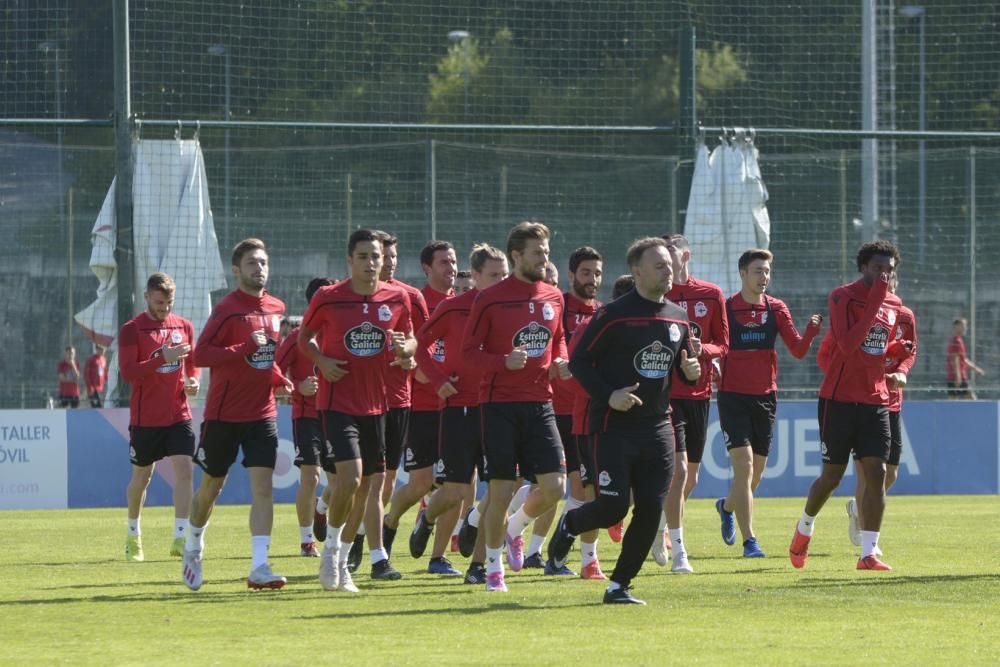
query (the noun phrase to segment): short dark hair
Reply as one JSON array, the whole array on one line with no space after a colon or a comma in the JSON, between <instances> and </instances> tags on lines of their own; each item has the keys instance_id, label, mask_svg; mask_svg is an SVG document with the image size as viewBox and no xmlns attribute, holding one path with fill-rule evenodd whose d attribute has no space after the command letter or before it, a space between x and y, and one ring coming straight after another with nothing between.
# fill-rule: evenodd
<instances>
[{"instance_id":1,"label":"short dark hair","mask_svg":"<svg viewBox=\"0 0 1000 667\"><path fill-rule=\"evenodd\" d=\"M667 234L662 237L671 246L683 251L684 250L690 250L690 244L687 238L681 234L675 233Z\"/></svg>"},{"instance_id":2,"label":"short dark hair","mask_svg":"<svg viewBox=\"0 0 1000 667\"><path fill-rule=\"evenodd\" d=\"M456 274L456 279L471 279L472 275L470 270L459 270Z\"/></svg>"},{"instance_id":3,"label":"short dark hair","mask_svg":"<svg viewBox=\"0 0 1000 667\"><path fill-rule=\"evenodd\" d=\"M334 281L326 277L314 277L309 283L305 291L306 301L311 302L313 296L321 287L333 285Z\"/></svg>"},{"instance_id":4,"label":"short dark hair","mask_svg":"<svg viewBox=\"0 0 1000 667\"><path fill-rule=\"evenodd\" d=\"M629 247L626 256L626 260L629 267L637 266L640 262L642 256L647 249L654 247L660 247L669 248L667 243L662 237L646 237L635 240Z\"/></svg>"},{"instance_id":5,"label":"short dark hair","mask_svg":"<svg viewBox=\"0 0 1000 667\"><path fill-rule=\"evenodd\" d=\"M174 294L176 290L176 286L174 281L168 274L161 272L157 272L150 275L147 281L146 287L146 291L159 291L165 294L170 295Z\"/></svg>"},{"instance_id":6,"label":"short dark hair","mask_svg":"<svg viewBox=\"0 0 1000 667\"><path fill-rule=\"evenodd\" d=\"M591 260L602 261L602 256L597 250L589 246L583 246L573 251L569 258L569 273L575 273L582 262Z\"/></svg>"},{"instance_id":7,"label":"short dark hair","mask_svg":"<svg viewBox=\"0 0 1000 667\"><path fill-rule=\"evenodd\" d=\"M525 221L514 226L508 234L506 250L509 257L513 262L512 252L515 251L523 252L529 239L534 239L544 241L549 240L551 236L550 231L547 226L541 223L529 221Z\"/></svg>"},{"instance_id":8,"label":"short dark hair","mask_svg":"<svg viewBox=\"0 0 1000 667\"><path fill-rule=\"evenodd\" d=\"M486 243L482 243L474 245L470 254L470 265L473 270L480 272L487 261L494 260L506 260L506 257L502 251Z\"/></svg>"},{"instance_id":9,"label":"short dark hair","mask_svg":"<svg viewBox=\"0 0 1000 667\"><path fill-rule=\"evenodd\" d=\"M355 248L358 243L364 242L383 243L381 235L385 233L370 229L358 229L351 233L348 242L348 254L352 255Z\"/></svg>"},{"instance_id":10,"label":"short dark hair","mask_svg":"<svg viewBox=\"0 0 1000 667\"><path fill-rule=\"evenodd\" d=\"M619 298L633 289L635 285L635 278L630 274L623 274L615 280L612 291L612 299L617 299Z\"/></svg>"},{"instance_id":11,"label":"short dark hair","mask_svg":"<svg viewBox=\"0 0 1000 667\"><path fill-rule=\"evenodd\" d=\"M860 271L864 265L868 264L875 255L883 255L891 257L895 260L894 268L898 268L901 261L900 253L896 246L887 240L881 239L863 244L860 248L857 255L857 268Z\"/></svg>"},{"instance_id":12,"label":"short dark hair","mask_svg":"<svg viewBox=\"0 0 1000 667\"><path fill-rule=\"evenodd\" d=\"M391 233L380 230L375 230L375 233L379 236L379 240L382 242L383 248L395 246L398 242L398 238Z\"/></svg>"},{"instance_id":13,"label":"short dark hair","mask_svg":"<svg viewBox=\"0 0 1000 667\"><path fill-rule=\"evenodd\" d=\"M438 240L432 240L425 245L421 250L420 255L420 262L422 266L429 266L433 264L434 256L436 252L441 251L454 250L453 246L450 242Z\"/></svg>"},{"instance_id":14,"label":"short dark hair","mask_svg":"<svg viewBox=\"0 0 1000 667\"><path fill-rule=\"evenodd\" d=\"M232 254L232 266L240 266L243 257L248 253L257 250L267 251L265 243L261 240L257 238L248 238L239 242L234 248Z\"/></svg>"},{"instance_id":15,"label":"short dark hair","mask_svg":"<svg viewBox=\"0 0 1000 667\"><path fill-rule=\"evenodd\" d=\"M746 270L753 261L760 260L771 262L773 259L773 255L769 250L757 248L753 248L745 251L740 257L738 261L738 268L740 272Z\"/></svg>"},{"instance_id":16,"label":"short dark hair","mask_svg":"<svg viewBox=\"0 0 1000 667\"><path fill-rule=\"evenodd\" d=\"M960 318L956 318L953 322L953 326L955 326L961 324L966 324L967 326L967 320L962 317L958 317Z\"/></svg>"}]
</instances>

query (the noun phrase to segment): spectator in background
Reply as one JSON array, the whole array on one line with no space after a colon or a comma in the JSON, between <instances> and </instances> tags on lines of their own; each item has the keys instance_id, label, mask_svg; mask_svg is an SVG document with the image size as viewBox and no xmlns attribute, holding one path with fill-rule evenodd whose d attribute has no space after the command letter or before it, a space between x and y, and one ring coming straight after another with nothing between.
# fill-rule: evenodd
<instances>
[{"instance_id":1,"label":"spectator in background","mask_svg":"<svg viewBox=\"0 0 1000 667\"><path fill-rule=\"evenodd\" d=\"M105 349L103 346L94 344L94 354L86 360L84 371L84 378L88 397L92 408L98 408L102 407L101 393L105 390L107 375L107 363L105 355Z\"/></svg>"},{"instance_id":2,"label":"spectator in background","mask_svg":"<svg viewBox=\"0 0 1000 667\"><path fill-rule=\"evenodd\" d=\"M58 363L57 370L59 383L58 387L59 407L64 408L78 408L80 401L80 392L79 381L80 373L76 358L76 352L73 346L65 347L64 358Z\"/></svg>"},{"instance_id":3,"label":"spectator in background","mask_svg":"<svg viewBox=\"0 0 1000 667\"><path fill-rule=\"evenodd\" d=\"M985 375L985 371L967 358L964 337L967 331L967 320L963 318L956 318L953 323L953 333L946 350L946 358L947 362L946 373L949 399L961 399L976 400L976 395L968 386L968 373L969 369L980 375Z\"/></svg>"}]
</instances>

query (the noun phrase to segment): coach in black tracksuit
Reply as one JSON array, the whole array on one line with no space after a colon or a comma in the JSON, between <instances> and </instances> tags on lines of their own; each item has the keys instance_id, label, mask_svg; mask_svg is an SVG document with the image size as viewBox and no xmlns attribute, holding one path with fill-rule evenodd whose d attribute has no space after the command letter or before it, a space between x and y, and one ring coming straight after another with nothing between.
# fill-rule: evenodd
<instances>
[{"instance_id":1,"label":"coach in black tracksuit","mask_svg":"<svg viewBox=\"0 0 1000 667\"><path fill-rule=\"evenodd\" d=\"M604 603L644 603L629 594L629 584L639 571L657 533L660 514L673 470L674 440L669 414L669 400L672 371L678 367L684 379L694 384L701 373L697 359L701 342L689 337L687 311L664 299L672 284L670 247L660 238L647 238L636 241L628 250L627 260L636 282L635 289L596 312L570 358L570 370L591 398L587 430L593 434L597 473L597 499L565 514L549 546L549 554L556 566L563 564L576 534L613 525L626 517L631 490L634 500L633 518L622 541L622 550L604 597Z\"/></svg>"}]
</instances>

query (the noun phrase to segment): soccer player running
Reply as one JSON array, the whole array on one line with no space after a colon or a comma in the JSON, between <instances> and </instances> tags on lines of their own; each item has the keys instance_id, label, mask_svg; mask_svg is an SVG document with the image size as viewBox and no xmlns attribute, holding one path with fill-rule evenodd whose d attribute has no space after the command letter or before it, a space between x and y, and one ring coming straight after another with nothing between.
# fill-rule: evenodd
<instances>
[{"instance_id":1,"label":"soccer player running","mask_svg":"<svg viewBox=\"0 0 1000 667\"><path fill-rule=\"evenodd\" d=\"M248 471L251 493L250 520L252 562L247 584L250 589L280 589L286 582L285 578L272 572L268 559L273 521L273 495L272 480L278 447L277 410L274 393L277 387L291 393L293 387L273 363L285 304L265 291L269 273L269 258L264 242L253 237L237 243L232 254L232 268L238 287L216 304L199 338L193 354L195 366L211 368L211 379L195 461L204 470L200 485L193 497L182 572L184 583L193 590L198 590L203 582L202 565L205 530L230 469L242 448L242 464Z\"/></svg>"},{"instance_id":2,"label":"soccer player running","mask_svg":"<svg viewBox=\"0 0 1000 667\"><path fill-rule=\"evenodd\" d=\"M401 516L433 489L434 481L434 467L438 460L438 436L440 416L440 398L418 361L412 392L412 404L403 465L409 476L406 484L395 490L385 521L383 541L390 554ZM447 241L433 240L420 251L420 264L427 278L427 284L420 290L429 312L433 314L440 303L454 296L452 288L457 270L457 260L453 246ZM441 342L436 339L430 343L437 348L425 363L442 364L445 352L440 348ZM437 574L456 575L462 574L437 560L434 565L441 570ZM451 531L458 517L455 511L443 539L445 543L450 539ZM422 327L427 317L415 324L415 331Z\"/></svg>"},{"instance_id":3,"label":"soccer player running","mask_svg":"<svg viewBox=\"0 0 1000 667\"><path fill-rule=\"evenodd\" d=\"M461 352L467 364L483 370L479 393L484 451L489 475L490 502L484 520L487 566L487 592L506 592L501 554L506 541L508 564L514 572L522 569L524 556L522 533L527 524L557 504L565 490L565 458L551 403L550 375L557 373L564 379L570 378L562 322L563 299L558 289L543 282L549 251L550 232L544 224L523 221L509 232L506 250L514 268L511 276L477 295L468 319ZM518 466L533 471L539 487L529 495L521 511L509 520L505 530L506 509L514 493Z\"/></svg>"},{"instance_id":4,"label":"soccer player running","mask_svg":"<svg viewBox=\"0 0 1000 667\"><path fill-rule=\"evenodd\" d=\"M107 375L107 364L104 345L94 345L94 353L86 360L84 371L84 377L87 393L91 407L96 408L102 407L101 393L105 390Z\"/></svg>"},{"instance_id":5,"label":"soccer player running","mask_svg":"<svg viewBox=\"0 0 1000 667\"><path fill-rule=\"evenodd\" d=\"M659 518L671 479L675 447L670 418L669 398L673 371L678 369L686 382L696 382L702 372L696 355L689 356L689 322L685 311L665 298L672 286L672 250L663 238L651 237L637 240L629 247L626 259L635 279L635 289L600 309L584 330L569 362L574 376L591 397L589 421L596 452L598 491L597 499L563 515L550 543L548 555L557 566L563 563L576 536L590 530L613 525L628 513L630 492L634 500L633 516L622 541L622 550L603 597L606 604L646 604L632 596L629 589L657 535Z\"/></svg>"},{"instance_id":6,"label":"soccer player running","mask_svg":"<svg viewBox=\"0 0 1000 667\"><path fill-rule=\"evenodd\" d=\"M907 383L908 375L916 361L917 345L916 319L913 311L905 305L901 305L895 339L887 348L885 374L890 395L889 416L891 437L889 458L886 465L885 486L886 494L897 480L902 448L902 434L901 411L903 400L903 389ZM859 511L866 485L862 467L855 458L856 483L855 494L847 503L850 539L855 546L862 546L860 527L861 520ZM833 347L832 339L828 334L823 341L821 352L826 352L824 362L827 366ZM897 294L898 275L895 271L890 277L889 289L892 294ZM876 546L875 555L881 556L881 550Z\"/></svg>"},{"instance_id":7,"label":"soccer player running","mask_svg":"<svg viewBox=\"0 0 1000 667\"><path fill-rule=\"evenodd\" d=\"M717 500L716 508L720 516L723 541L731 546L736 541L736 527L733 520L733 513L743 538L743 558L764 558L753 529L753 495L760 484L771 445L776 406L777 357L775 343L779 335L793 356L799 360L807 353L822 324L822 314L813 314L802 337L797 330L791 314L784 302L765 293L770 282L772 254L764 249L750 249L737 260L743 288L726 301L729 336L728 352L722 360L717 399L720 421L733 472L728 496Z\"/></svg>"},{"instance_id":8,"label":"soccer player running","mask_svg":"<svg viewBox=\"0 0 1000 667\"><path fill-rule=\"evenodd\" d=\"M592 453L584 437L583 447L573 431L573 420L575 392L569 382L553 379L552 386L554 411L565 453L569 494L563 506L563 514L595 499L593 481L587 473L592 466ZM602 305L597 299L603 276L603 258L597 250L587 245L573 251L568 260L570 290L563 293L565 308L563 312L562 322L568 348L573 337ZM598 531L594 530L581 537L581 554L582 558L580 578L602 580L606 578L601 570L597 554ZM540 539L533 534L528 551L528 558L540 553L544 536ZM545 574L557 573L550 563Z\"/></svg>"},{"instance_id":9,"label":"soccer player running","mask_svg":"<svg viewBox=\"0 0 1000 667\"><path fill-rule=\"evenodd\" d=\"M889 282L899 263L899 252L891 242L880 240L862 245L857 256L857 266L861 276L860 280L834 288L828 298L830 332L834 345L819 393L818 414L823 464L820 475L811 485L803 514L799 521L789 548L790 561L797 569L805 566L816 517L842 479L852 452L863 471L865 487L861 503L862 552L856 568L863 570L890 570L876 555L880 527L885 506L885 465L890 453L891 432L888 408L890 397L885 370L886 353L899 325L901 302L889 289Z\"/></svg>"},{"instance_id":10,"label":"soccer player running","mask_svg":"<svg viewBox=\"0 0 1000 667\"><path fill-rule=\"evenodd\" d=\"M433 492L426 508L419 513L417 523L410 537L411 555L422 557L430 536L438 520L459 509L469 494L476 470L482 463L482 436L480 428L479 389L480 370L465 363L461 353L462 339L473 304L481 290L488 289L507 277L507 261L502 251L486 244L473 246L470 261L476 287L460 295L442 302L418 333L416 361L441 399L439 488ZM428 566L428 572L434 574L460 574L444 556L443 545L437 543ZM474 557L465 575L466 583L486 583L485 564ZM477 511L484 512L489 498ZM438 360L432 360L432 355L439 356Z\"/></svg>"},{"instance_id":11,"label":"soccer player running","mask_svg":"<svg viewBox=\"0 0 1000 667\"><path fill-rule=\"evenodd\" d=\"M671 390L671 417L675 440L675 456L673 476L661 520L661 532L666 526L667 532L654 541L652 551L656 563L665 567L667 560L665 542L668 538L673 552L671 570L676 573L693 573L683 539L683 516L686 501L697 484L699 470L706 443L709 410L712 388L713 360L723 358L728 351L729 329L724 296L718 285L691 277L689 267L692 255L689 241L679 233L664 237L676 251L672 255L674 262L674 279L667 299L687 311L692 338L699 340L701 345L698 357L701 367L699 381L694 386L681 382L673 382Z\"/></svg>"},{"instance_id":12,"label":"soccer player running","mask_svg":"<svg viewBox=\"0 0 1000 667\"><path fill-rule=\"evenodd\" d=\"M278 348L275 359L277 365L293 385L292 400L293 438L295 450L294 464L300 469L300 480L295 502L300 534L300 555L304 557L319 557L314 530L314 520L316 509L316 493L322 469L328 475L328 485L332 483L335 472L334 463L327 450L315 403L315 395L318 390L318 380L313 362L298 350L299 326L291 329ZM307 304L319 288L333 284L329 278L312 278L305 291Z\"/></svg>"},{"instance_id":13,"label":"soccer player running","mask_svg":"<svg viewBox=\"0 0 1000 667\"><path fill-rule=\"evenodd\" d=\"M125 324L119 333L119 365L123 380L131 385L129 434L132 475L127 489L128 527L125 555L127 561L144 561L141 539L140 516L149 484L157 461L168 457L174 473L173 496L175 512L175 529L170 555L179 557L183 555L192 495L192 458L195 452L195 439L187 397L198 394L200 370L195 367L191 354L195 340L192 323L172 313L176 287L171 277L164 273L154 273L148 278L144 295L146 310Z\"/></svg>"},{"instance_id":14,"label":"soccer player running","mask_svg":"<svg viewBox=\"0 0 1000 667\"><path fill-rule=\"evenodd\" d=\"M415 341L411 329L411 303L403 288L379 282L383 249L380 232L360 228L352 233L348 242L349 279L317 291L310 303L299 334L299 347L316 365L321 375L317 397L317 406L327 442L333 453L336 469L328 516L327 537L320 560L319 579L324 589L358 593L348 568L347 559L365 508L352 514L355 503L366 504L373 476L385 471L385 416L387 412L386 377L391 364L400 365L414 353ZM392 566L384 547L370 548L373 579L393 580L402 577ZM391 345L395 351L395 360L388 361L384 351Z\"/></svg>"}]
</instances>

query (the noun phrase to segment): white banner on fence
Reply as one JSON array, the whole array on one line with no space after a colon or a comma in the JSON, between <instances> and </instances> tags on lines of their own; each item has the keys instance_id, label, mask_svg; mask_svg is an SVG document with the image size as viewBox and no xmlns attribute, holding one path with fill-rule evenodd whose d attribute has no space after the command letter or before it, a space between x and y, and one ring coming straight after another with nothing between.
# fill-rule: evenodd
<instances>
[{"instance_id":1,"label":"white banner on fence","mask_svg":"<svg viewBox=\"0 0 1000 667\"><path fill-rule=\"evenodd\" d=\"M67 442L66 414L65 410L17 410L13 411L0 411L0 509L35 509L66 508L68 503Z\"/></svg>"}]
</instances>

